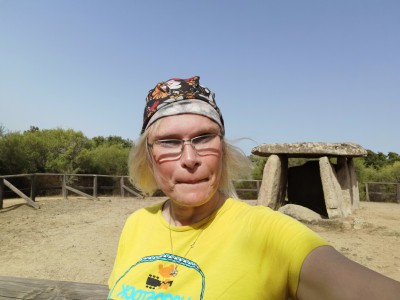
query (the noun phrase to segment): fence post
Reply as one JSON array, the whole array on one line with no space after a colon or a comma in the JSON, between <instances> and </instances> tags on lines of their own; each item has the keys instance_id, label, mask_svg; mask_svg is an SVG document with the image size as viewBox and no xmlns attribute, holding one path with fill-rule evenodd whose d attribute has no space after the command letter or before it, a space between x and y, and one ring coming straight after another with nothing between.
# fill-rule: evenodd
<instances>
[{"instance_id":1,"label":"fence post","mask_svg":"<svg viewBox=\"0 0 400 300\"><path fill-rule=\"evenodd\" d=\"M98 179L97 175L94 175L93 186L93 197L96 198L97 198L97 179Z\"/></svg>"},{"instance_id":2,"label":"fence post","mask_svg":"<svg viewBox=\"0 0 400 300\"><path fill-rule=\"evenodd\" d=\"M123 198L125 197L124 184L124 179L123 175L120 179L120 189L121 197Z\"/></svg>"},{"instance_id":3,"label":"fence post","mask_svg":"<svg viewBox=\"0 0 400 300\"><path fill-rule=\"evenodd\" d=\"M3 209L4 191L4 179L2 178L0 178L0 209Z\"/></svg>"},{"instance_id":4,"label":"fence post","mask_svg":"<svg viewBox=\"0 0 400 300\"><path fill-rule=\"evenodd\" d=\"M31 200L35 202L36 195L37 191L37 178L36 174L32 174L31 177L31 187L30 196Z\"/></svg>"},{"instance_id":5,"label":"fence post","mask_svg":"<svg viewBox=\"0 0 400 300\"><path fill-rule=\"evenodd\" d=\"M400 183L397 183L397 188L396 199L399 204L400 202Z\"/></svg>"},{"instance_id":6,"label":"fence post","mask_svg":"<svg viewBox=\"0 0 400 300\"><path fill-rule=\"evenodd\" d=\"M365 185L366 195L366 201L370 202L368 201L370 201L369 194L368 184L366 181Z\"/></svg>"},{"instance_id":7,"label":"fence post","mask_svg":"<svg viewBox=\"0 0 400 300\"><path fill-rule=\"evenodd\" d=\"M63 174L62 177L62 194L64 199L67 199L67 195L66 182L66 174Z\"/></svg>"}]
</instances>

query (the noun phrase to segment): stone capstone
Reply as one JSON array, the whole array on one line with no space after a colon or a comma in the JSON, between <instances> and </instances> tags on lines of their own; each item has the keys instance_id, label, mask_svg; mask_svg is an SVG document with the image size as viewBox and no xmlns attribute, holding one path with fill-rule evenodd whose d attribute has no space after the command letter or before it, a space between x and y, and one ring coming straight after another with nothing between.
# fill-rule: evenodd
<instances>
[{"instance_id":1,"label":"stone capstone","mask_svg":"<svg viewBox=\"0 0 400 300\"><path fill-rule=\"evenodd\" d=\"M367 152L364 148L357 144L344 142L344 143L309 142L308 142L301 142L297 143L284 143L262 144L252 149L252 154L266 157L273 154L278 155L285 155L288 157L293 157L314 158L326 156L334 156L355 157L366 156Z\"/></svg>"}]
</instances>

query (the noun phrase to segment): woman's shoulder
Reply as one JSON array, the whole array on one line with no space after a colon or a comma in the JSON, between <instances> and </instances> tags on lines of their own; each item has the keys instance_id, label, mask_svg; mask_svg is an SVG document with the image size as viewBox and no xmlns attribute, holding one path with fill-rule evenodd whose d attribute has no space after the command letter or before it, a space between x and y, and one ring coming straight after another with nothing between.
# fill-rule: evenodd
<instances>
[{"instance_id":1,"label":"woman's shoulder","mask_svg":"<svg viewBox=\"0 0 400 300\"><path fill-rule=\"evenodd\" d=\"M144 222L144 221L153 219L153 217L157 217L157 216L161 210L163 205L164 205L165 201L164 201L149 206L140 208L130 214L126 222L127 223Z\"/></svg>"},{"instance_id":2,"label":"woman's shoulder","mask_svg":"<svg viewBox=\"0 0 400 300\"><path fill-rule=\"evenodd\" d=\"M288 216L278 211L273 210L269 207L250 203L243 200L232 198L227 199L227 209L231 210L232 213L235 214L242 219L246 219L259 224L262 223L274 223L278 222L280 223L293 222L297 221Z\"/></svg>"},{"instance_id":3,"label":"woman's shoulder","mask_svg":"<svg viewBox=\"0 0 400 300\"><path fill-rule=\"evenodd\" d=\"M227 208L234 210L241 213L260 215L269 215L274 214L277 212L266 206L262 206L255 204L253 204L248 201L235 198L228 198L227 201Z\"/></svg>"},{"instance_id":4,"label":"woman's shoulder","mask_svg":"<svg viewBox=\"0 0 400 300\"><path fill-rule=\"evenodd\" d=\"M246 228L251 234L251 236L258 238L262 236L274 237L274 241L293 241L295 245L298 242L307 241L307 245L317 245L327 244L321 238L304 224L289 216L265 206L257 205L251 205L238 200L233 201L229 200L234 208L235 212L230 215L231 220L236 220L230 224L235 224L240 228Z\"/></svg>"}]
</instances>

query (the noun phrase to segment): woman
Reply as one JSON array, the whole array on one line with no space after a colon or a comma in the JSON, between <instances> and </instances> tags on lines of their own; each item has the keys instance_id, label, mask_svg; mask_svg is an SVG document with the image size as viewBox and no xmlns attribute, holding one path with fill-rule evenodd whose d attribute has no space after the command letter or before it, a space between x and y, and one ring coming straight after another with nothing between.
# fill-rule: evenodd
<instances>
[{"instance_id":1,"label":"woman","mask_svg":"<svg viewBox=\"0 0 400 300\"><path fill-rule=\"evenodd\" d=\"M224 140L225 130L223 118L211 91L199 83L199 76L186 79L172 79L160 83L148 93L141 136L130 154L130 175L132 183L146 194L151 194L157 189L161 189L169 199L165 202L136 211L128 219L122 232L114 268L109 280L109 299L286 299L290 298L297 299L400 299L400 284L350 261L333 249L322 239L303 225L289 217L264 207L247 205L237 199L231 180L239 178L240 171L249 169L248 159Z\"/></svg>"}]
</instances>

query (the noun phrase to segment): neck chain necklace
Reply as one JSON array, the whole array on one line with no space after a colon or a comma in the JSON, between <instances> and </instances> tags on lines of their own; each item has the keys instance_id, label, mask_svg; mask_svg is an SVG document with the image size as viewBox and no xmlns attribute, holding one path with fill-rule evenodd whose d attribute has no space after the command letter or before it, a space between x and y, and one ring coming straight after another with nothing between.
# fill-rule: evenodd
<instances>
[{"instance_id":1,"label":"neck chain necklace","mask_svg":"<svg viewBox=\"0 0 400 300\"><path fill-rule=\"evenodd\" d=\"M204 230L209 221L211 216L212 216L215 211L217 207L219 202L219 197L218 199L215 206L210 214L210 215L205 218L207 220L201 226L199 230L199 232L193 241L189 246L189 248L186 252L183 258L187 258L186 257L191 250L195 245L200 236ZM171 252L174 256L175 255L174 253L172 235L171 225L172 219L172 210L171 208L172 206L170 202L169 211L169 228L170 242ZM178 273L178 264L174 263L174 269L169 274L174 277L179 274Z\"/></svg>"}]
</instances>

